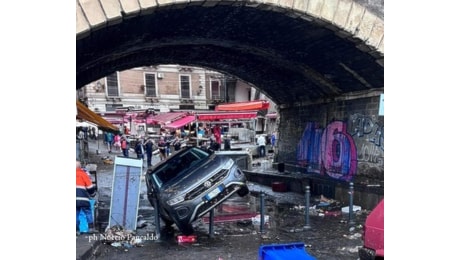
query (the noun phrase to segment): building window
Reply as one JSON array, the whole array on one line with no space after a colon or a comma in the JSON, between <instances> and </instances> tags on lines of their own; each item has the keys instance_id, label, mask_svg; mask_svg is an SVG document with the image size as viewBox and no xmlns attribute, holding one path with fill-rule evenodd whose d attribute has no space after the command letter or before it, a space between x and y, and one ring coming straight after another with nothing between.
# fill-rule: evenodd
<instances>
[{"instance_id":1,"label":"building window","mask_svg":"<svg viewBox=\"0 0 460 260\"><path fill-rule=\"evenodd\" d=\"M106 79L107 92L107 96L114 96L118 97L119 95L118 75L118 73L117 72L107 76Z\"/></svg>"},{"instance_id":2,"label":"building window","mask_svg":"<svg viewBox=\"0 0 460 260\"><path fill-rule=\"evenodd\" d=\"M145 73L145 93L147 97L155 97L157 96L156 91L156 74L150 73Z\"/></svg>"},{"instance_id":3,"label":"building window","mask_svg":"<svg viewBox=\"0 0 460 260\"><path fill-rule=\"evenodd\" d=\"M190 92L191 94L190 85L190 75L180 75L180 90L181 98L191 98Z\"/></svg>"},{"instance_id":4,"label":"building window","mask_svg":"<svg viewBox=\"0 0 460 260\"><path fill-rule=\"evenodd\" d=\"M106 112L114 112L117 110L115 109L121 108L124 106L121 104L106 104Z\"/></svg>"},{"instance_id":5,"label":"building window","mask_svg":"<svg viewBox=\"0 0 460 260\"><path fill-rule=\"evenodd\" d=\"M215 80L211 80L211 95L212 99L220 99L220 86L219 81Z\"/></svg>"}]
</instances>

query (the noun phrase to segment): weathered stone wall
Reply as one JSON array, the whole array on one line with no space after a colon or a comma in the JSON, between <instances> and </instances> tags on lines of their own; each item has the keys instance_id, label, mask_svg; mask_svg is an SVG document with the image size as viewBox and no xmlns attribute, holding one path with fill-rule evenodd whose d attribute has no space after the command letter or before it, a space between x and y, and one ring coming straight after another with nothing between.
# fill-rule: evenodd
<instances>
[{"instance_id":1,"label":"weathered stone wall","mask_svg":"<svg viewBox=\"0 0 460 260\"><path fill-rule=\"evenodd\" d=\"M374 96L358 98L346 97L342 100L321 104L284 109L280 111L280 125L279 150L283 152L276 155L276 161L281 162L299 167L300 171L329 176L338 180L383 185L384 173L384 117L378 115L380 94Z\"/></svg>"}]
</instances>

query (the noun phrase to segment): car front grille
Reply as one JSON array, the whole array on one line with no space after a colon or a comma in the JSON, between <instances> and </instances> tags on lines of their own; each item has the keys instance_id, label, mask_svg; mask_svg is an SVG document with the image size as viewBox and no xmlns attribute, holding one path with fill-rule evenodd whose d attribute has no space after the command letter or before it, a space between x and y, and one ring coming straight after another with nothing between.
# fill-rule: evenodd
<instances>
[{"instance_id":1,"label":"car front grille","mask_svg":"<svg viewBox=\"0 0 460 260\"><path fill-rule=\"evenodd\" d=\"M201 205L196 212L196 217L198 218L205 214L206 213L211 209L223 202L225 198L229 196L235 192L239 187L240 186L236 184L232 184L223 191L218 195L211 200Z\"/></svg>"},{"instance_id":2,"label":"car front grille","mask_svg":"<svg viewBox=\"0 0 460 260\"><path fill-rule=\"evenodd\" d=\"M191 200L199 196L205 192L209 189L204 186L204 182L197 187L192 190L186 194L185 199L186 200ZM211 183L211 187L213 187L217 184L219 183L228 175L229 171L225 169L223 169L206 181L208 181Z\"/></svg>"}]
</instances>

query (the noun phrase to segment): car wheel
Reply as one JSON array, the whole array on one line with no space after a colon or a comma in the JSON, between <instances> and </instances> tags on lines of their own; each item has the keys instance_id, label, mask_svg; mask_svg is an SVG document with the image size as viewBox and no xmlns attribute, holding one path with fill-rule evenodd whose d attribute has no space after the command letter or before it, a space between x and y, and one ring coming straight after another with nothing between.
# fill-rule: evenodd
<instances>
[{"instance_id":1,"label":"car wheel","mask_svg":"<svg viewBox=\"0 0 460 260\"><path fill-rule=\"evenodd\" d=\"M237 193L240 197L244 197L245 196L249 193L249 189L245 186L241 187L237 192Z\"/></svg>"}]
</instances>

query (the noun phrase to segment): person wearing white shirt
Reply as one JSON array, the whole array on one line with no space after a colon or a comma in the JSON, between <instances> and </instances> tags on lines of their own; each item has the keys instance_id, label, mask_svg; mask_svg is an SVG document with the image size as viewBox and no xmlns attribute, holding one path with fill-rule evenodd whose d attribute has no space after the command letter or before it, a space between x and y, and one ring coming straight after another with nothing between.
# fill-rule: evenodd
<instances>
[{"instance_id":1,"label":"person wearing white shirt","mask_svg":"<svg viewBox=\"0 0 460 260\"><path fill-rule=\"evenodd\" d=\"M265 157L266 149L266 138L262 135L260 135L257 140L257 142L259 153L259 158L261 158Z\"/></svg>"}]
</instances>

